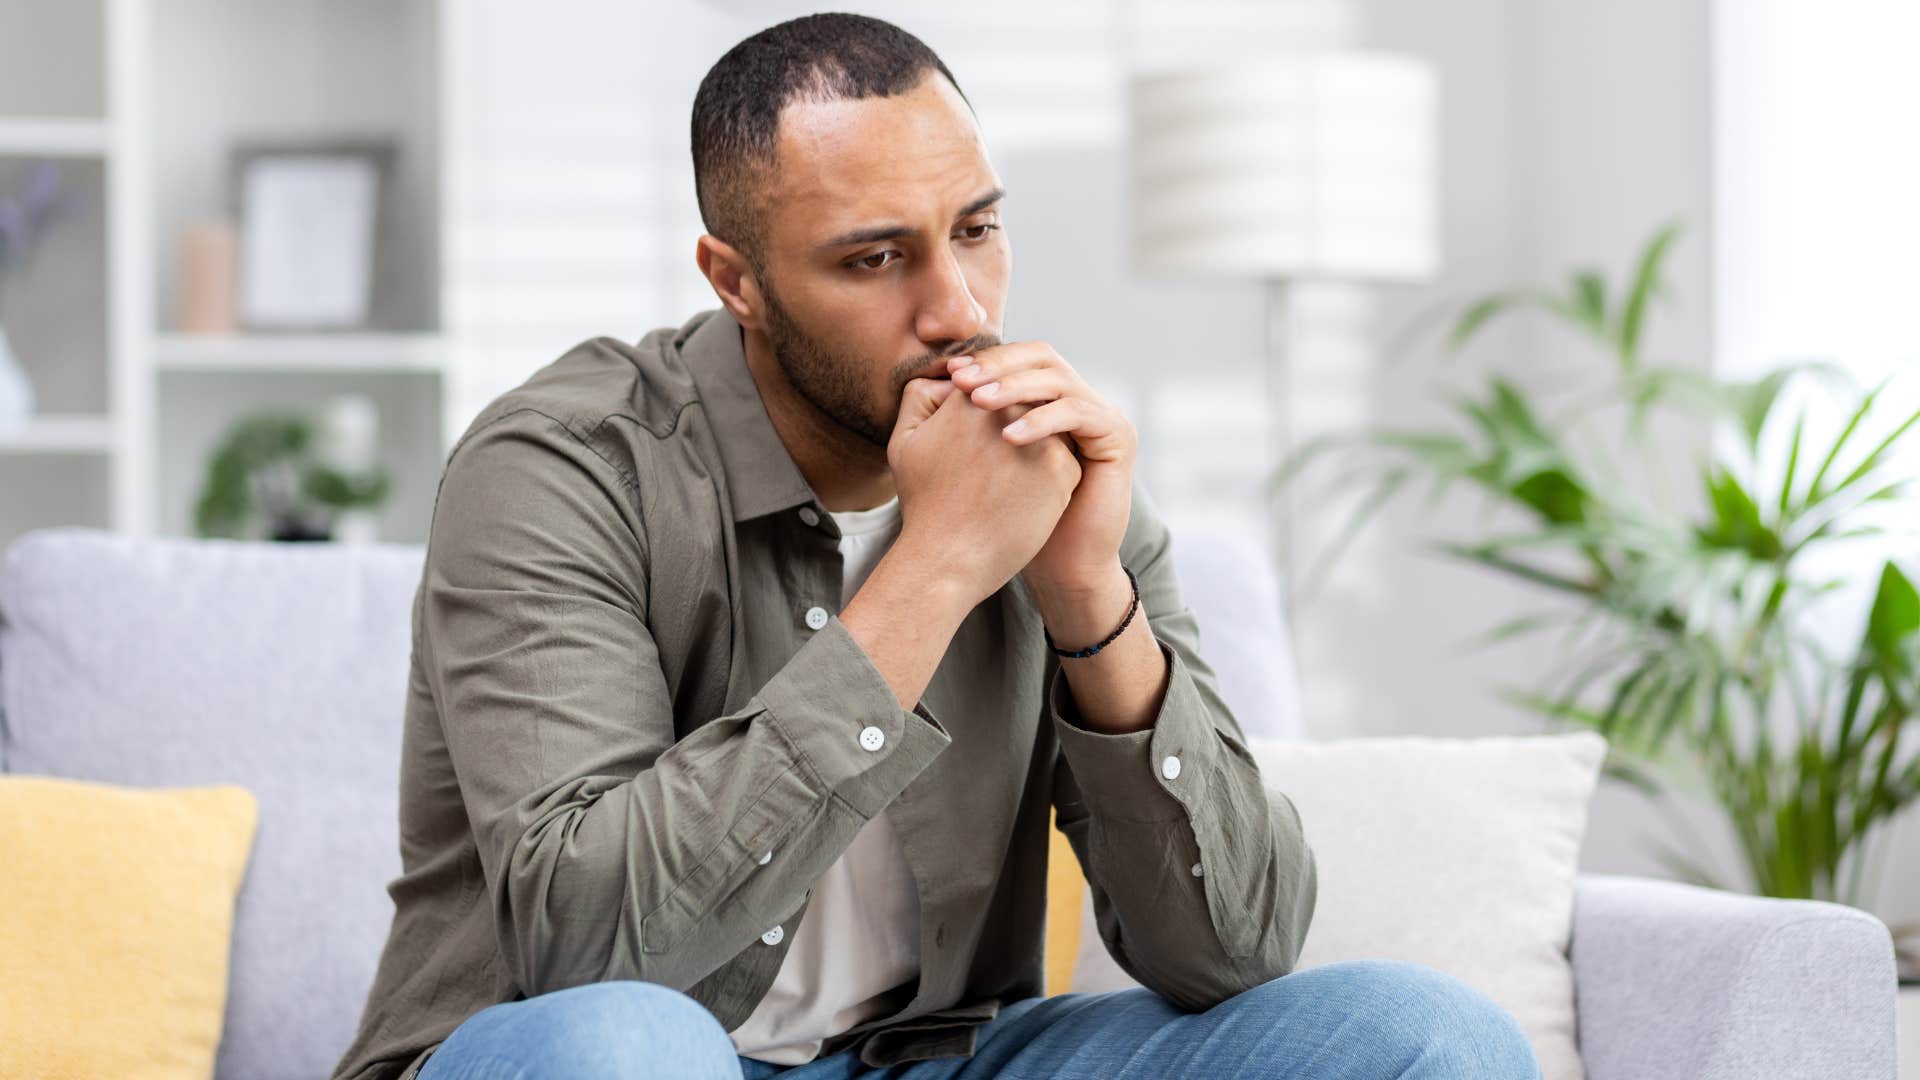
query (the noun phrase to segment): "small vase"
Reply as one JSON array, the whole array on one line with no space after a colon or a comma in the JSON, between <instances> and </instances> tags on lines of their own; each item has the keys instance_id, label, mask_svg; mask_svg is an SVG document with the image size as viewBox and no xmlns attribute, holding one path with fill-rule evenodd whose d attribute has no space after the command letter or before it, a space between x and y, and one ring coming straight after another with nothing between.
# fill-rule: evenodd
<instances>
[{"instance_id":1,"label":"small vase","mask_svg":"<svg viewBox=\"0 0 1920 1080\"><path fill-rule=\"evenodd\" d=\"M355 509L339 513L334 520L333 535L338 542L345 544L370 544L379 540L379 519L376 513L367 509Z\"/></svg>"},{"instance_id":2,"label":"small vase","mask_svg":"<svg viewBox=\"0 0 1920 1080\"><path fill-rule=\"evenodd\" d=\"M0 429L8 429L25 425L34 413L34 389L25 371L18 363L11 349L4 327L0 327Z\"/></svg>"}]
</instances>

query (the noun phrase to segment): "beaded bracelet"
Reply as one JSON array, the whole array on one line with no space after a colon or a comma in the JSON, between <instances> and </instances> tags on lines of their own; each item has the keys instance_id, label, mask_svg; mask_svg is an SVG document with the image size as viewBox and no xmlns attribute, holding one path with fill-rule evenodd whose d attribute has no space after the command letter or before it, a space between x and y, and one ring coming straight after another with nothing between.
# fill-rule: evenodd
<instances>
[{"instance_id":1,"label":"beaded bracelet","mask_svg":"<svg viewBox=\"0 0 1920 1080\"><path fill-rule=\"evenodd\" d=\"M1123 571L1127 574L1132 590L1132 600L1125 617L1115 631L1102 641L1090 647L1073 650L1064 650L1055 646L1049 632L1043 627L1043 635L1048 646L1056 656L1071 658L1080 658L1089 657L1096 654L1119 637L1130 623L1139 605L1139 597L1137 580L1131 570L1123 566Z\"/></svg>"}]
</instances>

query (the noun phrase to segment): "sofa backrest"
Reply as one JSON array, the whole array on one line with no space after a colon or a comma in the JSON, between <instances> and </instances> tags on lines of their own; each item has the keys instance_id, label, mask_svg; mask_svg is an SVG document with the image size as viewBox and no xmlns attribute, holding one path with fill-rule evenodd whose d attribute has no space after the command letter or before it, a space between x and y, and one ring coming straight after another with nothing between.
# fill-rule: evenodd
<instances>
[{"instance_id":1,"label":"sofa backrest","mask_svg":"<svg viewBox=\"0 0 1920 1080\"><path fill-rule=\"evenodd\" d=\"M325 1076L351 1040L393 911L384 887L398 874L397 799L402 710L410 649L410 612L424 553L418 545L271 544L221 540L135 539L93 529L47 529L27 534L10 545L0 568L0 769L143 786L239 783L254 791L261 808L256 844L237 906L229 994L217 1076L251 1080ZM1250 737L1300 735L1293 667L1273 579L1257 548L1239 537L1176 534L1173 551L1185 598L1202 624L1202 652L1220 678L1222 694Z\"/></svg>"},{"instance_id":2,"label":"sofa backrest","mask_svg":"<svg viewBox=\"0 0 1920 1080\"><path fill-rule=\"evenodd\" d=\"M1244 536L1197 529L1182 530L1175 522L1171 550L1184 601L1194 612L1200 628L1200 654L1216 672L1222 696L1248 738L1306 738L1296 665L1289 629L1282 615L1282 590L1271 561L1257 543Z\"/></svg>"},{"instance_id":3,"label":"sofa backrest","mask_svg":"<svg viewBox=\"0 0 1920 1080\"><path fill-rule=\"evenodd\" d=\"M151 787L239 782L260 802L258 832L236 911L225 1025L215 1073L222 1078L326 1077L351 1038L393 910L383 885L399 872L397 833L398 738L410 642L410 603L423 558L419 547L132 539L98 530L60 529L28 533L9 547L0 580L0 696L7 770Z\"/></svg>"}]
</instances>

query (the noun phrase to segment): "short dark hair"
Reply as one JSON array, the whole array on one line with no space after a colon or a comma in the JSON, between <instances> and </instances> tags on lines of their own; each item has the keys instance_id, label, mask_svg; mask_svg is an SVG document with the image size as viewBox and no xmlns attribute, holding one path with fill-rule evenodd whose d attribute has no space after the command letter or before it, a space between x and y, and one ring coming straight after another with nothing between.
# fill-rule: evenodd
<instances>
[{"instance_id":1,"label":"short dark hair","mask_svg":"<svg viewBox=\"0 0 1920 1080\"><path fill-rule=\"evenodd\" d=\"M730 48L703 77L692 106L691 141L696 194L705 230L743 252L758 275L764 272L765 225L759 195L775 164L779 116L796 99L816 102L894 96L914 89L929 72L938 72L959 92L958 83L938 56L920 39L887 21L851 13L820 13L795 18L761 30Z\"/></svg>"}]
</instances>

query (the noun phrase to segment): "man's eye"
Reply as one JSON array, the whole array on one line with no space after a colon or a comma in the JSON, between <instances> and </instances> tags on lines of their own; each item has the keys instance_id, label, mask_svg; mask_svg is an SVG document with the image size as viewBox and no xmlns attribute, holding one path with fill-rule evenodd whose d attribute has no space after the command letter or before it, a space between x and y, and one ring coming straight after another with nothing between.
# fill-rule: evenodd
<instances>
[{"instance_id":1,"label":"man's eye","mask_svg":"<svg viewBox=\"0 0 1920 1080\"><path fill-rule=\"evenodd\" d=\"M850 270L870 273L882 270L898 258L898 252L888 249L852 261L846 264ZM963 228L962 232L968 240L976 242L983 241L994 231L1002 227L996 223L983 223ZM886 257L893 256L893 260Z\"/></svg>"}]
</instances>

